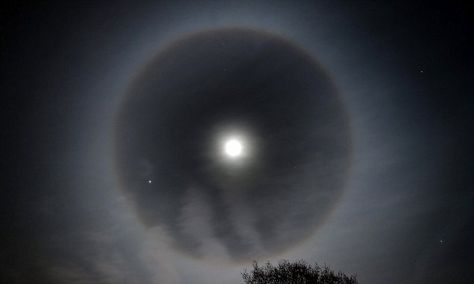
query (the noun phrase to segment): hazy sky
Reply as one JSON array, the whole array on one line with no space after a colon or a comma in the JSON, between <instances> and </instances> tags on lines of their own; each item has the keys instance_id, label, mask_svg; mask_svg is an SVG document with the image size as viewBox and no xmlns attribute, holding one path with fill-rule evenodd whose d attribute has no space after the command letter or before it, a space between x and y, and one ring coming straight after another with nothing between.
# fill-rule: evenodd
<instances>
[{"instance_id":1,"label":"hazy sky","mask_svg":"<svg viewBox=\"0 0 474 284\"><path fill-rule=\"evenodd\" d=\"M393 2L275 1L168 1L136 4L129 3L99 4L87 3L3 4L0 10L0 40L2 104L2 170L0 283L242 283L240 273L255 260L276 262L282 259L298 259L325 264L350 274L357 274L360 283L472 283L474 221L472 178L472 95L473 69L472 22L464 7Z\"/></svg>"}]
</instances>

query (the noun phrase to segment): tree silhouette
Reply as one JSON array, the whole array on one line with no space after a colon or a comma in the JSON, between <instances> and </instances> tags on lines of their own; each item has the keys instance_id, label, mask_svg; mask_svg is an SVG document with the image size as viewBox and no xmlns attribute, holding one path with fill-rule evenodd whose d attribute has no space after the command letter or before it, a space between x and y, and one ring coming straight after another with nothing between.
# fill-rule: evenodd
<instances>
[{"instance_id":1,"label":"tree silhouette","mask_svg":"<svg viewBox=\"0 0 474 284\"><path fill-rule=\"evenodd\" d=\"M292 263L286 260L282 260L278 265L274 266L268 262L265 265L259 266L257 262L253 262L253 269L249 272L245 269L241 276L246 284L358 284L356 277L352 275L348 276L341 272L336 273L327 266L321 267L317 264L311 266L302 260Z\"/></svg>"}]
</instances>

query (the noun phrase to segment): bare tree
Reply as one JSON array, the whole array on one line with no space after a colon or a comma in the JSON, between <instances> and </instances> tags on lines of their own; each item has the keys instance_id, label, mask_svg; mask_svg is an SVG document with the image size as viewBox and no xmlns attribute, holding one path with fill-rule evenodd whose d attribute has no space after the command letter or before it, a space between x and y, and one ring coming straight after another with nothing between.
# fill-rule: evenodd
<instances>
[{"instance_id":1,"label":"bare tree","mask_svg":"<svg viewBox=\"0 0 474 284\"><path fill-rule=\"evenodd\" d=\"M327 266L321 267L317 264L312 266L303 261L290 262L286 260L282 260L278 265L274 266L268 262L265 265L259 266L257 262L253 262L253 269L249 272L245 269L241 276L246 284L358 284L356 277L352 275L348 276L340 271L336 273Z\"/></svg>"}]
</instances>

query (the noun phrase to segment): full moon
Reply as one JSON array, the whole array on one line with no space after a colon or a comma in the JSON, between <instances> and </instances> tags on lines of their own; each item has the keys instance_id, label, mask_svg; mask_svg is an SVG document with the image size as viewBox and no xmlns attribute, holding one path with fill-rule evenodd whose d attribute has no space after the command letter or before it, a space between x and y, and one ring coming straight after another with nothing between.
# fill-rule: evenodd
<instances>
[{"instance_id":1,"label":"full moon","mask_svg":"<svg viewBox=\"0 0 474 284\"><path fill-rule=\"evenodd\" d=\"M225 155L231 158L237 158L241 156L242 154L243 146L240 140L231 138L226 141L224 145L224 151Z\"/></svg>"}]
</instances>

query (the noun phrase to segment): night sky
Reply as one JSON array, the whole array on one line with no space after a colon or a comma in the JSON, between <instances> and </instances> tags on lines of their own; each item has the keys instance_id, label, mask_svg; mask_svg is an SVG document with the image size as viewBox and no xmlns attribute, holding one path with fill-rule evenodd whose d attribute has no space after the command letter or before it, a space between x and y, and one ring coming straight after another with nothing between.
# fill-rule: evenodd
<instances>
[{"instance_id":1,"label":"night sky","mask_svg":"<svg viewBox=\"0 0 474 284\"><path fill-rule=\"evenodd\" d=\"M359 283L474 283L474 197L472 171L474 167L472 118L474 88L473 21L466 6L453 4L372 1L177 1L100 4L68 1L30 4L11 1L0 6L0 52L2 137L0 219L0 283L149 283L172 284L243 283L240 273L255 260L277 262L283 259L317 262L358 277Z\"/></svg>"}]
</instances>

